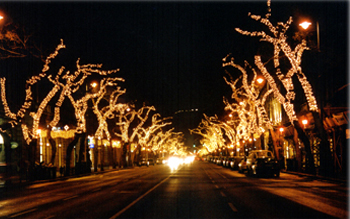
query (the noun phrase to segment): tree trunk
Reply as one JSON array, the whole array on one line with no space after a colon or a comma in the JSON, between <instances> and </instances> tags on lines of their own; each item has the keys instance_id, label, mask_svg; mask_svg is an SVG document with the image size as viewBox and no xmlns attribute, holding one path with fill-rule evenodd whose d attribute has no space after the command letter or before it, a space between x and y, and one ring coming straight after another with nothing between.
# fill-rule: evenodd
<instances>
[{"instance_id":1,"label":"tree trunk","mask_svg":"<svg viewBox=\"0 0 350 219\"><path fill-rule=\"evenodd\" d=\"M330 177L334 175L334 171L333 166L332 157L330 149L322 121L320 117L318 112L312 112L313 117L314 119L317 132L320 135L318 136L321 140L320 145L320 174L324 176L328 176Z\"/></svg>"},{"instance_id":2,"label":"tree trunk","mask_svg":"<svg viewBox=\"0 0 350 219\"><path fill-rule=\"evenodd\" d=\"M79 156L78 163L82 163L85 159L84 160L84 155L86 144L86 133L82 133L80 137Z\"/></svg>"},{"instance_id":3,"label":"tree trunk","mask_svg":"<svg viewBox=\"0 0 350 219\"><path fill-rule=\"evenodd\" d=\"M122 165L124 168L127 167L127 162L126 158L127 154L127 149L128 143L124 143L122 147L122 160L121 158Z\"/></svg>"},{"instance_id":4,"label":"tree trunk","mask_svg":"<svg viewBox=\"0 0 350 219\"><path fill-rule=\"evenodd\" d=\"M93 149L94 157L94 172L97 172L98 162L98 147L97 149L98 145L96 144Z\"/></svg>"},{"instance_id":5,"label":"tree trunk","mask_svg":"<svg viewBox=\"0 0 350 219\"><path fill-rule=\"evenodd\" d=\"M101 167L100 170L103 171L104 171L104 162L105 150L104 146L105 147L102 143L102 140L100 140L100 146L101 160L100 159L101 163L101 165L100 163Z\"/></svg>"},{"instance_id":6,"label":"tree trunk","mask_svg":"<svg viewBox=\"0 0 350 219\"><path fill-rule=\"evenodd\" d=\"M315 171L315 169L314 160L311 148L310 142L308 138L305 134L303 130L300 126L298 122L299 121L294 121L293 123L296 130L298 134L299 139L303 142L307 156L306 171L307 172L313 174L317 173Z\"/></svg>"},{"instance_id":7,"label":"tree trunk","mask_svg":"<svg viewBox=\"0 0 350 219\"><path fill-rule=\"evenodd\" d=\"M280 160L279 153L278 149L276 136L274 130L272 129L270 129L270 132L273 143L275 156L278 161Z\"/></svg>"},{"instance_id":8,"label":"tree trunk","mask_svg":"<svg viewBox=\"0 0 350 219\"><path fill-rule=\"evenodd\" d=\"M78 147L75 148L78 148L78 158L76 166L76 173L78 174L85 173L86 171L86 166L84 162L84 153L86 145L86 133L81 133L78 143Z\"/></svg>"},{"instance_id":9,"label":"tree trunk","mask_svg":"<svg viewBox=\"0 0 350 219\"><path fill-rule=\"evenodd\" d=\"M51 157L50 162L53 166L55 165L56 149L57 149L56 147L56 143L54 139L51 138L50 132L49 130L47 134L50 145L51 145L52 153Z\"/></svg>"},{"instance_id":10,"label":"tree trunk","mask_svg":"<svg viewBox=\"0 0 350 219\"><path fill-rule=\"evenodd\" d=\"M295 146L296 153L297 171L301 171L301 170L302 165L301 167L302 160L301 151L299 147L298 134L297 130L296 130L294 126L294 134L293 139Z\"/></svg>"},{"instance_id":11,"label":"tree trunk","mask_svg":"<svg viewBox=\"0 0 350 219\"><path fill-rule=\"evenodd\" d=\"M91 149L90 149L88 144L86 144L86 156L87 168L87 172L90 173L91 171L92 163L90 157Z\"/></svg>"},{"instance_id":12,"label":"tree trunk","mask_svg":"<svg viewBox=\"0 0 350 219\"><path fill-rule=\"evenodd\" d=\"M78 142L80 138L81 134L76 134L74 137L73 141L68 145L66 153L66 176L69 176L70 174L70 167L72 151L74 147Z\"/></svg>"},{"instance_id":13,"label":"tree trunk","mask_svg":"<svg viewBox=\"0 0 350 219\"><path fill-rule=\"evenodd\" d=\"M37 177L35 173L36 154L37 148L37 139L33 139L28 146L29 146L28 151L29 170L29 174L30 180L35 180Z\"/></svg>"},{"instance_id":14,"label":"tree trunk","mask_svg":"<svg viewBox=\"0 0 350 219\"><path fill-rule=\"evenodd\" d=\"M11 141L10 137L7 133L3 133L0 135L2 135L4 143L5 157L6 168L5 171L6 176L9 176L9 178L12 174L12 170L11 165L12 161L11 150Z\"/></svg>"}]
</instances>

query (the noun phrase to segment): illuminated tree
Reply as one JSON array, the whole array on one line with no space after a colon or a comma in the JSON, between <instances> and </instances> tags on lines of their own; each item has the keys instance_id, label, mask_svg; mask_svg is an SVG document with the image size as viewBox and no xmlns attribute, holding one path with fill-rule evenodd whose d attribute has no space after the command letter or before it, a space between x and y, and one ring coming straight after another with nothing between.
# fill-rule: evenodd
<instances>
[{"instance_id":1,"label":"illuminated tree","mask_svg":"<svg viewBox=\"0 0 350 219\"><path fill-rule=\"evenodd\" d=\"M28 146L30 169L34 167L37 140L38 136L38 132L39 122L45 109L50 101L60 88L55 86L52 89L44 99L40 103L38 109L33 109L32 105L34 100L33 95L32 89L34 85L38 86L38 82L42 81L43 79L48 77L49 65L52 59L53 59L57 56L60 49L65 48L65 47L62 41L57 47L54 53L53 53L46 58L42 71L39 75L33 76L26 81L25 98L23 103L17 112L13 113L10 109L6 96L6 85L5 87L6 78L0 78L1 97L1 101L4 108L5 115L9 121L0 127L0 131L3 132L10 128L14 128L15 126L20 124L21 126L24 139ZM27 111L32 110L32 113Z\"/></svg>"},{"instance_id":2,"label":"illuminated tree","mask_svg":"<svg viewBox=\"0 0 350 219\"><path fill-rule=\"evenodd\" d=\"M95 139L107 139L109 142L111 139L110 129L108 125L108 120L111 120L115 118L115 114L123 112L128 106L127 104L117 103L120 96L126 93L126 89L122 89L117 83L119 81L124 82L124 79L120 78L103 78L100 82L98 94L97 98L93 100L93 111L97 118L98 122L98 127L95 133ZM101 162L101 170L103 170L104 163L104 150L101 150L102 155ZM94 150L95 154L95 158L97 158L97 150L95 146ZM98 164L96 159L95 166Z\"/></svg>"},{"instance_id":3,"label":"illuminated tree","mask_svg":"<svg viewBox=\"0 0 350 219\"><path fill-rule=\"evenodd\" d=\"M4 108L5 116L9 118L9 122L1 127L2 132L3 131L10 127L13 127L21 123L28 110L32 106L33 100L33 96L32 89L33 85L35 85L41 80L47 76L47 72L49 69L49 65L52 59L53 59L57 56L60 49L65 48L65 46L62 41L57 47L54 53L47 57L43 68L41 73L37 76L33 76L26 81L26 91L25 89L26 96L24 102L20 108L17 113L13 113L10 109L6 96L6 88L5 84L6 78L0 78L1 98L2 104ZM32 141L32 139L37 137L37 130L39 125L39 121L44 110L51 99L57 92L61 88L54 86L43 101L41 103L38 108L37 112L31 112L30 115L33 120L33 127L30 131L26 124L22 124L22 127L24 138L28 144Z\"/></svg>"},{"instance_id":4,"label":"illuminated tree","mask_svg":"<svg viewBox=\"0 0 350 219\"><path fill-rule=\"evenodd\" d=\"M223 67L231 66L237 69L242 73L242 77L240 77L234 81L229 81L225 78L226 83L232 88L232 96L233 102L231 103L224 97L225 110L229 112L232 119L227 122L236 129L236 143L241 139L247 140L256 135L261 136L265 131L264 127L269 130L273 139L274 150L276 158L279 159L279 155L277 147L277 142L272 122L268 118L266 110L264 106L267 98L273 91L272 89L268 89L262 96L257 80L257 74L254 68L253 68L246 62L245 68L235 63L232 57L229 61L227 57L223 59L224 62ZM249 83L248 77L247 66L249 66L253 77ZM236 85L239 80L242 82L240 88Z\"/></svg>"},{"instance_id":5,"label":"illuminated tree","mask_svg":"<svg viewBox=\"0 0 350 219\"><path fill-rule=\"evenodd\" d=\"M152 116L152 120L150 125L146 127L141 127L137 133L139 141L138 141L141 147L147 147L148 145L152 147L152 151L154 151L151 143L152 143L153 138L157 136L156 133L162 133L160 129L168 125L172 124L171 122L167 122L165 121L171 118L164 118L162 119L159 113L157 113Z\"/></svg>"},{"instance_id":6,"label":"illuminated tree","mask_svg":"<svg viewBox=\"0 0 350 219\"><path fill-rule=\"evenodd\" d=\"M152 149L150 150L155 151L158 153L161 151L165 151L167 149L166 146L165 142L172 136L174 128L172 128L164 132L161 128L160 131L151 139L150 144Z\"/></svg>"},{"instance_id":7,"label":"illuminated tree","mask_svg":"<svg viewBox=\"0 0 350 219\"><path fill-rule=\"evenodd\" d=\"M225 134L232 141L234 141L235 132L232 128L223 122L220 121L216 115L211 117L209 117L204 114L204 120L203 118L197 128L193 129L189 129L191 134L193 133L202 136L200 143L203 144L209 153L214 152L215 150L224 148L227 144L225 138Z\"/></svg>"},{"instance_id":8,"label":"illuminated tree","mask_svg":"<svg viewBox=\"0 0 350 219\"><path fill-rule=\"evenodd\" d=\"M79 58L76 63L77 70L72 74L68 71L62 78L65 82L60 84L59 80L51 81L53 83L57 83L62 87L62 91L59 99L57 103L56 103L54 120L49 125L55 125L59 116L60 108L65 97L68 97L71 103L74 108L76 120L77 120L75 137L73 141L68 145L67 150L66 162L67 174L69 174L70 159L73 147L75 146L79 149L78 164L83 160L82 156L85 149L86 127L86 112L88 108L88 101L99 97L103 96L107 85L108 86L113 85L113 82L117 80L124 80L117 78L110 78L108 77L101 80L99 90L94 93L90 93L86 92L85 95L78 97L72 95L80 89L85 89L84 82L89 75L95 74L103 76L108 76L120 70L109 70L111 71L99 70L103 66L100 64L95 64L79 65ZM99 134L98 132L106 131L106 129L100 128L104 126L103 122L103 118L100 117L101 113L97 110L97 106L95 106L94 111L97 116L99 123L100 123L97 132ZM106 133L108 135L108 129ZM117 90L117 92L121 90Z\"/></svg>"},{"instance_id":9,"label":"illuminated tree","mask_svg":"<svg viewBox=\"0 0 350 219\"><path fill-rule=\"evenodd\" d=\"M53 118L49 123L50 127L54 127L60 122L61 114L61 108L64 101L67 97L74 109L74 114L77 122L75 131L76 133L72 142L68 145L67 150L66 162L67 174L69 173L71 155L73 147L76 146L78 153L78 164L83 160L82 156L85 149L86 121L85 117L88 106L88 102L97 97L97 104L105 94L107 86L114 86L116 81L124 81L123 79L107 77L119 70L101 71L102 64L92 64L80 65L79 58L76 63L76 69L74 72L66 71L64 66L61 67L56 75L48 75L50 61L57 56L60 49L65 48L62 40L54 52L46 60L42 71L38 76L34 76L27 80L26 87L26 95L24 103L17 113L13 113L7 103L5 88L5 78L0 78L1 92L1 98L4 108L5 114L10 120L7 125L2 125L2 131L6 127L13 126L21 123L22 130L24 138L27 144L31 144L30 148L33 150L32 154L35 155L36 141L38 135L39 123L44 111L50 102L54 100L55 95L58 94L55 104ZM27 124L23 120L28 110L32 105L33 100L32 93L32 86L35 85L44 78L48 80L53 86L44 99L39 103L39 107L34 111L28 114L33 120ZM112 101L109 108L105 106L100 112L96 104L94 109L98 119L99 125L96 135L100 135L103 131L107 135L109 135L107 128L105 128L106 123L102 122L111 114L111 111L116 110L114 105L121 94L125 92L117 88L112 94ZM86 79L93 74L104 77L100 83L99 90L94 93L90 93L85 90ZM52 145L53 151L55 151L55 145ZM54 144L54 140L49 143ZM55 161L52 157L51 162ZM30 129L28 124L31 124Z\"/></svg>"},{"instance_id":10,"label":"illuminated tree","mask_svg":"<svg viewBox=\"0 0 350 219\"><path fill-rule=\"evenodd\" d=\"M117 127L114 134L121 139L123 143L122 145L123 149L122 162L126 165L127 146L136 141L136 137L138 137L138 134L146 122L148 118L150 113L155 110L154 106L144 106L137 110L134 109L134 105L130 105L120 110L120 113L115 115L116 125Z\"/></svg>"},{"instance_id":11,"label":"illuminated tree","mask_svg":"<svg viewBox=\"0 0 350 219\"><path fill-rule=\"evenodd\" d=\"M313 114L319 130L323 130L322 124L319 119L317 102L312 90L312 87L302 70L301 64L303 52L309 49L306 44L305 40L298 44L292 49L288 42L286 33L293 21L291 16L286 23L280 22L274 25L270 22L269 18L271 15L270 0L267 1L268 13L264 16L249 14L252 19L257 21L266 26L270 32L269 34L264 31L246 31L236 28L236 31L243 35L259 37L261 42L262 41L272 44L274 49L272 59L268 60L264 63L260 55L255 55L255 64L261 73L267 81L268 85L272 89L274 96L279 103L281 103L290 121L294 126L297 132L298 136L303 142L308 156L310 172L314 172L313 157L311 151L310 144L302 129L301 129L297 119L294 107L294 103L296 96L294 89L293 78L297 78L303 90L309 109ZM283 65L283 69L280 63L281 57L285 57L288 61L290 65ZM273 67L268 67L270 60L273 60ZM277 85L280 83L284 88L282 89ZM298 147L298 143L296 142L296 147Z\"/></svg>"},{"instance_id":12,"label":"illuminated tree","mask_svg":"<svg viewBox=\"0 0 350 219\"><path fill-rule=\"evenodd\" d=\"M185 156L187 153L184 144L184 134L181 132L172 132L171 137L167 138L166 143L165 141L166 149L169 155L174 155Z\"/></svg>"}]
</instances>

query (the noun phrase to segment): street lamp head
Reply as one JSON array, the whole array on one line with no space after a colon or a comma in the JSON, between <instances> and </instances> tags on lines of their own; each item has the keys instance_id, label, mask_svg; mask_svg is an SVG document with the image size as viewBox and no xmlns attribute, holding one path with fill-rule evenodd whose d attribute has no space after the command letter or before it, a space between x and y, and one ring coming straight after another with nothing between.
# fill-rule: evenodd
<instances>
[{"instance_id":1,"label":"street lamp head","mask_svg":"<svg viewBox=\"0 0 350 219\"><path fill-rule=\"evenodd\" d=\"M308 120L304 119L303 118L302 123L303 125L307 125L308 124Z\"/></svg>"},{"instance_id":2,"label":"street lamp head","mask_svg":"<svg viewBox=\"0 0 350 219\"><path fill-rule=\"evenodd\" d=\"M278 130L282 133L284 130L284 128L282 127Z\"/></svg>"},{"instance_id":3,"label":"street lamp head","mask_svg":"<svg viewBox=\"0 0 350 219\"><path fill-rule=\"evenodd\" d=\"M90 84L92 88L96 88L98 85L98 83L97 82L93 82Z\"/></svg>"},{"instance_id":4,"label":"street lamp head","mask_svg":"<svg viewBox=\"0 0 350 219\"><path fill-rule=\"evenodd\" d=\"M258 78L257 80L258 84L262 84L264 80L263 78Z\"/></svg>"},{"instance_id":5,"label":"street lamp head","mask_svg":"<svg viewBox=\"0 0 350 219\"><path fill-rule=\"evenodd\" d=\"M303 29L307 30L305 29L309 29L307 28L312 24L309 22L305 21L299 24L299 27L300 25Z\"/></svg>"}]
</instances>

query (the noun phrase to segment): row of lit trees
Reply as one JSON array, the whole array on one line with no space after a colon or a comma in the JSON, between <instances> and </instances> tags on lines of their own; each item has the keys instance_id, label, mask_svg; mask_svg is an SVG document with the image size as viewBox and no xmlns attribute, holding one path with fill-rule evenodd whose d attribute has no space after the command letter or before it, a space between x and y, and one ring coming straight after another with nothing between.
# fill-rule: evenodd
<instances>
[{"instance_id":1,"label":"row of lit trees","mask_svg":"<svg viewBox=\"0 0 350 219\"><path fill-rule=\"evenodd\" d=\"M268 129L273 141L276 156L278 159L277 141L276 134L278 130L274 123L268 116L269 106L266 101L270 96L282 105L289 122L294 128L294 142L299 166L301 162L301 156L299 138L302 142L306 151L308 163L307 167L310 172L315 173L313 155L312 155L310 143L299 121L295 110L294 103L301 102L305 99L307 103L308 109L312 114L321 140L321 150L324 155L321 161L321 168L324 174L329 173L329 169L330 154L329 147L323 133L322 121L320 119L318 105L310 84L302 70L301 64L303 52L309 49L304 39L293 48L288 42L286 33L293 21L291 16L286 23L279 22L275 25L269 21L271 14L270 1L267 1L268 13L264 16L249 14L252 19L257 21L264 25L268 28L269 32L261 31L246 31L236 28L236 30L239 34L255 37L259 37L261 41L266 42L273 46L273 54L267 55L268 51L264 52L265 61L260 54L254 57L255 63L255 68L246 61L244 67L234 62L234 59L229 55L223 59L223 66L227 72L232 68L236 69L241 73L241 77L235 80L225 78L226 83L232 88L232 95L230 100L224 98L225 109L230 116L226 121L221 121L222 127L226 128L217 129L218 125L210 121L206 115L197 129L191 131L203 136L203 140L210 153L214 148L222 147L222 143L224 138L225 133L230 140L229 144L237 145L242 140L252 139L254 135L259 136L263 134ZM297 80L305 96L297 97L295 90ZM265 81L266 87L262 88L261 81ZM234 134L235 138L230 137L227 133Z\"/></svg>"},{"instance_id":2,"label":"row of lit trees","mask_svg":"<svg viewBox=\"0 0 350 219\"><path fill-rule=\"evenodd\" d=\"M62 39L55 51L46 58L41 72L29 78L25 85L25 98L22 104L16 112L12 111L18 106L10 106L6 93L7 89L5 76L0 78L1 100L7 122L2 124L0 130L5 137L5 147L10 148L10 138L6 133L9 129L20 126L29 152L29 169L33 169L36 161L35 156L40 131L44 127L49 131L61 123L61 115L74 114L76 124L71 124L75 130L74 139L69 143L66 153L66 173L70 173L70 166L72 151L75 146L79 157L77 163L81 164L85 159L89 159L89 155L84 158L83 154L86 150L87 127L93 124L87 124L86 116L90 105L96 118L98 125L93 135L97 139L106 139L119 138L123 143L123 149L132 143L136 143L142 147L149 147L156 153L160 150L175 153L182 150L183 145L180 133L175 133L168 127L171 123L170 118L162 118L153 106L143 106L138 109L131 103L122 103L119 97L127 92L119 84L125 80L115 75L120 69L110 70L102 70L102 64L87 64L81 65L78 58L74 71L66 70L65 66L61 66L57 71L50 69L50 65L59 54L60 50L66 48ZM1 39L1 49L11 54L18 50L17 42L20 38L15 31L2 30ZM49 140L53 152L50 164L54 165L56 148L55 142L48 133ZM47 92L43 99L38 99L38 95L33 95L34 86L42 93ZM64 106L65 101L71 104L73 111L68 113ZM43 116L51 106L53 110L52 115ZM95 78L99 78L97 82L91 83ZM21 41L25 49L26 41ZM47 90L47 84L52 85ZM14 56L6 56L11 59Z\"/></svg>"}]
</instances>

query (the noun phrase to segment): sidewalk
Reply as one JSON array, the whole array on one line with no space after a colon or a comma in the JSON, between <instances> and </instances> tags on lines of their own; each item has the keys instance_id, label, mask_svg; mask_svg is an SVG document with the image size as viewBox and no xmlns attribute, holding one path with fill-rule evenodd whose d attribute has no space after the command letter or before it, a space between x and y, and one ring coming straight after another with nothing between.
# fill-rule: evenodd
<instances>
[{"instance_id":1,"label":"sidewalk","mask_svg":"<svg viewBox=\"0 0 350 219\"><path fill-rule=\"evenodd\" d=\"M347 184L348 183L348 179L344 178L334 178L328 177L317 175L316 175L305 173L291 171L281 170L281 172L290 174L302 176L314 179L330 181L334 182Z\"/></svg>"},{"instance_id":2,"label":"sidewalk","mask_svg":"<svg viewBox=\"0 0 350 219\"><path fill-rule=\"evenodd\" d=\"M32 180L20 179L19 176L13 176L10 180L10 182L8 182L2 186L0 186L0 193L2 189L3 190L8 190L15 189L28 186L33 184L51 182L58 181L62 181L71 178L75 178L92 175L96 175L108 172L117 171L119 171L123 169L128 169L126 168L115 168L117 169L109 168L104 169L106 170L94 172L93 168L90 173L84 173L77 175L71 175L67 176L61 175L58 171L55 178L48 179Z\"/></svg>"}]
</instances>

